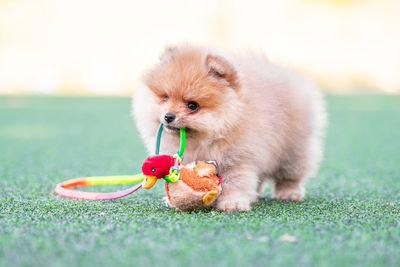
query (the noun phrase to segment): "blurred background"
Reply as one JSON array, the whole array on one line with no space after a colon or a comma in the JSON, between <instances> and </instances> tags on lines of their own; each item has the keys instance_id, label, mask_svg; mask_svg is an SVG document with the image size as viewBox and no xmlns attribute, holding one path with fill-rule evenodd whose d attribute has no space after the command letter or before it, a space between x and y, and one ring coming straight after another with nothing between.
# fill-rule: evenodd
<instances>
[{"instance_id":1,"label":"blurred background","mask_svg":"<svg viewBox=\"0 0 400 267\"><path fill-rule=\"evenodd\" d=\"M167 45L187 41L241 51L252 50L263 52L273 61L296 69L312 78L327 92L346 93L365 91L369 92L400 93L400 0L283 0L277 1L217 0L190 1L180 0L158 1L143 1L121 0L114 1L84 0L0 0L0 94L120 95L129 95L133 93L143 70L155 63L162 49Z\"/></svg>"}]
</instances>

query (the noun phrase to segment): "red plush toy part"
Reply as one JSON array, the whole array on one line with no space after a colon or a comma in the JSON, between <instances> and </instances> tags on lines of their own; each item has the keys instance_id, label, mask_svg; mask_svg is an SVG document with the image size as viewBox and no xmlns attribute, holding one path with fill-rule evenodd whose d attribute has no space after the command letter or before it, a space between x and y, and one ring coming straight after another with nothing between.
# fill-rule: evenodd
<instances>
[{"instance_id":1,"label":"red plush toy part","mask_svg":"<svg viewBox=\"0 0 400 267\"><path fill-rule=\"evenodd\" d=\"M167 155L155 155L147 158L146 159L143 163L142 168L142 172L145 176L143 184L143 188L145 189L149 189L150 188L156 183L157 179L161 179L170 173L169 172L170 168L174 165L175 160L173 156Z\"/></svg>"}]
</instances>

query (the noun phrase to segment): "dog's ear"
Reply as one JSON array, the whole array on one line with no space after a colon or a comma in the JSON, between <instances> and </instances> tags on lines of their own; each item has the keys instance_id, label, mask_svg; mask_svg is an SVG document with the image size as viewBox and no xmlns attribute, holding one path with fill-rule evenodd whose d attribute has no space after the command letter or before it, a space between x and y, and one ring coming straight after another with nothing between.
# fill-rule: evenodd
<instances>
[{"instance_id":1,"label":"dog's ear","mask_svg":"<svg viewBox=\"0 0 400 267\"><path fill-rule=\"evenodd\" d=\"M161 53L159 57L160 61L171 58L175 53L178 49L176 46L166 46L162 53Z\"/></svg>"},{"instance_id":2,"label":"dog's ear","mask_svg":"<svg viewBox=\"0 0 400 267\"><path fill-rule=\"evenodd\" d=\"M238 85L237 78L237 73L233 66L226 60L223 58L218 56L212 55L208 55L206 58L206 66L208 74L209 75L219 80L221 80L226 81L229 85L231 87L235 89L236 89Z\"/></svg>"}]
</instances>

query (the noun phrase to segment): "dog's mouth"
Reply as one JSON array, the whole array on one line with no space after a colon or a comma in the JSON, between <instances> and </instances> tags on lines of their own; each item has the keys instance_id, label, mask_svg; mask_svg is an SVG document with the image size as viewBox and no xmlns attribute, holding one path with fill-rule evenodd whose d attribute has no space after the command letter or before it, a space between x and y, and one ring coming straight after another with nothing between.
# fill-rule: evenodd
<instances>
[{"instance_id":1,"label":"dog's mouth","mask_svg":"<svg viewBox=\"0 0 400 267\"><path fill-rule=\"evenodd\" d=\"M173 126L168 125L164 125L165 129L169 132L179 132L180 130L181 129Z\"/></svg>"},{"instance_id":2,"label":"dog's mouth","mask_svg":"<svg viewBox=\"0 0 400 267\"><path fill-rule=\"evenodd\" d=\"M180 128L169 125L164 125L164 130L165 128L166 132L174 134L178 134L178 136L180 132ZM193 134L193 130L191 128L187 128L186 126L185 130L186 132L186 136L189 137Z\"/></svg>"}]
</instances>

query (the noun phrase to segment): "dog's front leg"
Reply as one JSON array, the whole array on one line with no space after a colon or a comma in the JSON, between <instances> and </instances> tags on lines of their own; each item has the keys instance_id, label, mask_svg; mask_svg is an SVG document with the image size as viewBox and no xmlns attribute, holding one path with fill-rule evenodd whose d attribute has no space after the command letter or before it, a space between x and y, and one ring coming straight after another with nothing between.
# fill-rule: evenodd
<instances>
[{"instance_id":1,"label":"dog's front leg","mask_svg":"<svg viewBox=\"0 0 400 267\"><path fill-rule=\"evenodd\" d=\"M251 204L258 199L258 195L257 191L258 183L258 178L256 174L251 167L247 166L238 166L233 169L231 169L223 173L222 178L222 191L221 195L217 198L216 208L221 211L247 211L251 209Z\"/></svg>"}]
</instances>

